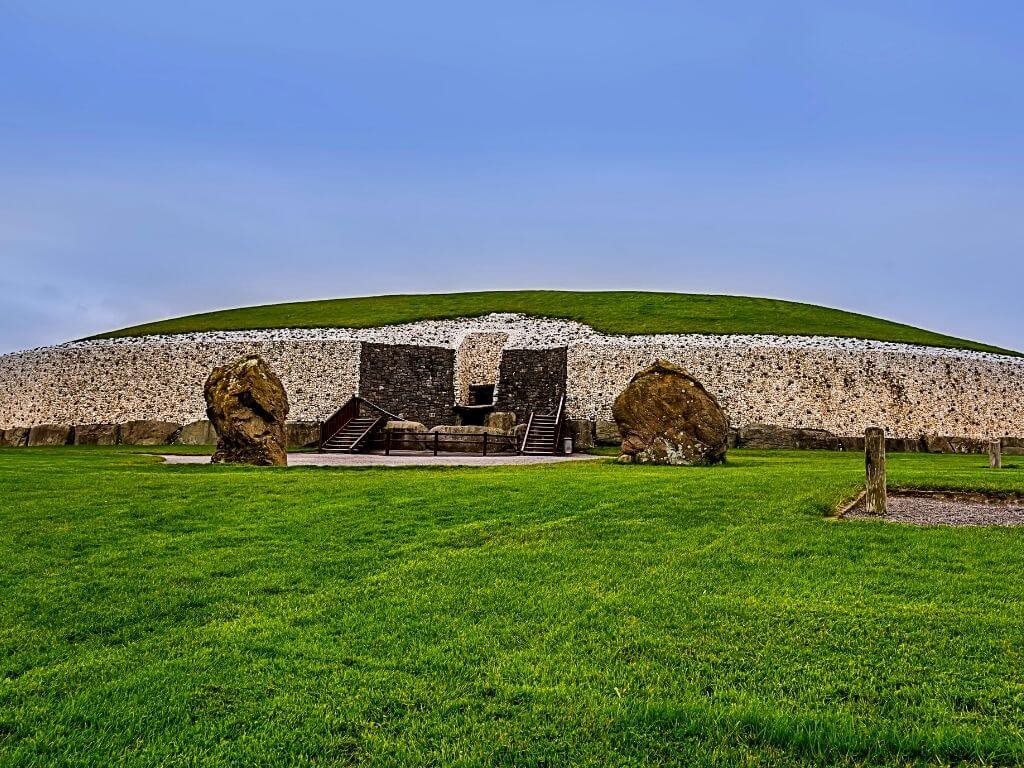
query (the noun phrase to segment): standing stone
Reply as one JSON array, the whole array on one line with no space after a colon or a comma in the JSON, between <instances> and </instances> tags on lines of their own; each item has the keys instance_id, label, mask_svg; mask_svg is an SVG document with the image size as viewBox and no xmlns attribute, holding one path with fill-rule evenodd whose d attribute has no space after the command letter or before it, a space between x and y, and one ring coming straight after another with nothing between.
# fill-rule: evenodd
<instances>
[{"instance_id":1,"label":"standing stone","mask_svg":"<svg viewBox=\"0 0 1024 768\"><path fill-rule=\"evenodd\" d=\"M218 435L217 448L212 458L212 463L239 463L283 466L287 465L287 444L286 421L289 405L286 393L280 379L259 355L250 355L229 365L215 368L210 375L204 388L208 416Z\"/></svg>"},{"instance_id":2,"label":"standing stone","mask_svg":"<svg viewBox=\"0 0 1024 768\"><path fill-rule=\"evenodd\" d=\"M615 400L613 414L622 439L622 456L633 462L678 465L708 465L723 462L726 455L729 426L727 417L715 398L693 377L683 369L663 360L659 360L634 376L627 387Z\"/></svg>"}]
</instances>

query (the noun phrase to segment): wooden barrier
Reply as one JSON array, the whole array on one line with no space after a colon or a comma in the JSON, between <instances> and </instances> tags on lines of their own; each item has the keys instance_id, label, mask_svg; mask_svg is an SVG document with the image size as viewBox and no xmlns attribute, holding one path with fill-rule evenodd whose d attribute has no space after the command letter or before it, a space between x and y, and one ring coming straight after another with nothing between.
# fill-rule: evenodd
<instances>
[{"instance_id":1,"label":"wooden barrier","mask_svg":"<svg viewBox=\"0 0 1024 768\"><path fill-rule=\"evenodd\" d=\"M1002 468L1001 451L1001 439L990 439L988 446L989 464L990 468L997 469Z\"/></svg>"},{"instance_id":2,"label":"wooden barrier","mask_svg":"<svg viewBox=\"0 0 1024 768\"><path fill-rule=\"evenodd\" d=\"M865 436L865 459L866 473L865 508L868 513L881 515L887 512L887 499L885 453L885 438L883 429L876 427L866 429Z\"/></svg>"}]
</instances>

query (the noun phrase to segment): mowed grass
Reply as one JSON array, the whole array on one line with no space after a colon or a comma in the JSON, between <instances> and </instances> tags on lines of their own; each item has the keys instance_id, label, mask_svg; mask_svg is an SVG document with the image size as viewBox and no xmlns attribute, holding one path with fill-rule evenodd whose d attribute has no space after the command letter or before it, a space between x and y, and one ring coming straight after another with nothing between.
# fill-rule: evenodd
<instances>
[{"instance_id":1,"label":"mowed grass","mask_svg":"<svg viewBox=\"0 0 1024 768\"><path fill-rule=\"evenodd\" d=\"M206 331L278 328L343 327L363 328L424 320L478 316L493 312L513 312L581 321L602 332L627 335L671 333L830 335L1007 353L1007 350L932 332L870 316L808 304L761 298L714 295L624 291L598 292L546 291L496 291L443 294L377 296L277 304L224 310L159 321L102 334L99 338Z\"/></svg>"},{"instance_id":2,"label":"mowed grass","mask_svg":"<svg viewBox=\"0 0 1024 768\"><path fill-rule=\"evenodd\" d=\"M264 766L945 765L1019 765L1024 759L1024 529L929 529L826 519L831 509L858 489L863 457L839 453L731 452L728 465L707 469L621 466L606 460L549 466L464 469L270 469L160 465L156 458L125 449L0 449L0 639L0 765ZM1011 470L989 471L980 456L890 455L893 484L1024 491L1024 459L1010 458Z\"/></svg>"}]
</instances>

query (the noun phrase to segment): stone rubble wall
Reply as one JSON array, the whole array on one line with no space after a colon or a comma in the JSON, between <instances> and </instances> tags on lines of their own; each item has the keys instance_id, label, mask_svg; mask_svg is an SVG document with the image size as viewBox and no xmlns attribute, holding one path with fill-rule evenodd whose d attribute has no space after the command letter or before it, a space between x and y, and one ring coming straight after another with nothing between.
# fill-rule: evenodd
<instances>
[{"instance_id":1,"label":"stone rubble wall","mask_svg":"<svg viewBox=\"0 0 1024 768\"><path fill-rule=\"evenodd\" d=\"M567 375L567 348L563 346L547 349L507 349L502 353L496 395L496 411L515 413L519 422L527 421L531 412L553 413L565 391Z\"/></svg>"},{"instance_id":2,"label":"stone rubble wall","mask_svg":"<svg viewBox=\"0 0 1024 768\"><path fill-rule=\"evenodd\" d=\"M362 349L358 393L376 405L408 420L419 422L429 426L451 422L454 414L454 376L455 352L451 348L402 344L364 343Z\"/></svg>"},{"instance_id":3,"label":"stone rubble wall","mask_svg":"<svg viewBox=\"0 0 1024 768\"><path fill-rule=\"evenodd\" d=\"M981 438L993 435L1024 435L1024 360L1005 356L957 353L936 354L935 350L892 345L901 349L828 349L805 346L787 347L732 343L710 348L707 344L657 343L633 339L631 344L583 343L569 346L567 408L570 418L610 421L614 399L636 372L661 357L686 369L717 397L735 427L757 424L826 430L836 435L861 435L867 426L882 426L891 437L916 438L924 434Z\"/></svg>"},{"instance_id":4,"label":"stone rubble wall","mask_svg":"<svg viewBox=\"0 0 1024 768\"><path fill-rule=\"evenodd\" d=\"M315 340L230 342L198 341L134 340L130 344L74 344L0 356L0 428L54 424L124 423L136 420L158 420L186 423L206 418L203 386L212 369L250 353L261 354L283 381L291 405L290 421L320 421L335 411L359 387L359 342Z\"/></svg>"}]
</instances>

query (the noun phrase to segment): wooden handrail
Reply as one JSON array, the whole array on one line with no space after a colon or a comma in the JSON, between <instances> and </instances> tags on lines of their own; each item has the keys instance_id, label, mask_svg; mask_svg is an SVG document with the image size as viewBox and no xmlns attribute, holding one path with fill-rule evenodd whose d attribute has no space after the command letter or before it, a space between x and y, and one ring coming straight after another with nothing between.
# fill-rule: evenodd
<instances>
[{"instance_id":1,"label":"wooden handrail","mask_svg":"<svg viewBox=\"0 0 1024 768\"><path fill-rule=\"evenodd\" d=\"M333 414L320 424L320 446L339 433L346 425L350 421L359 415L360 404L363 404L380 414L396 421L403 420L401 416L392 413L359 395L353 395Z\"/></svg>"},{"instance_id":2,"label":"wooden handrail","mask_svg":"<svg viewBox=\"0 0 1024 768\"><path fill-rule=\"evenodd\" d=\"M318 448L322 451L322 446L344 428L346 424L358 415L359 409L360 398L354 396L349 398L339 409L322 423L320 429L320 442Z\"/></svg>"},{"instance_id":3,"label":"wooden handrail","mask_svg":"<svg viewBox=\"0 0 1024 768\"><path fill-rule=\"evenodd\" d=\"M532 410L528 422L527 427L524 433L522 444L519 450L520 454L525 450L528 438L531 430L534 417L534 413Z\"/></svg>"},{"instance_id":4,"label":"wooden handrail","mask_svg":"<svg viewBox=\"0 0 1024 768\"><path fill-rule=\"evenodd\" d=\"M556 425L555 433L554 452L558 453L561 440L563 425L563 418L562 420L565 397L564 393L560 398L555 417Z\"/></svg>"},{"instance_id":5,"label":"wooden handrail","mask_svg":"<svg viewBox=\"0 0 1024 768\"><path fill-rule=\"evenodd\" d=\"M366 428L363 432L351 445L351 449L354 451L365 438L376 429L379 427L384 418L385 417L378 417L375 421Z\"/></svg>"},{"instance_id":6,"label":"wooden handrail","mask_svg":"<svg viewBox=\"0 0 1024 768\"><path fill-rule=\"evenodd\" d=\"M383 415L389 417L390 420L400 421L404 420L402 416L393 413L377 405L371 401L361 396L356 395L355 398L357 400Z\"/></svg>"}]
</instances>

